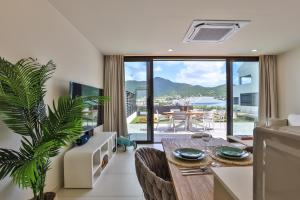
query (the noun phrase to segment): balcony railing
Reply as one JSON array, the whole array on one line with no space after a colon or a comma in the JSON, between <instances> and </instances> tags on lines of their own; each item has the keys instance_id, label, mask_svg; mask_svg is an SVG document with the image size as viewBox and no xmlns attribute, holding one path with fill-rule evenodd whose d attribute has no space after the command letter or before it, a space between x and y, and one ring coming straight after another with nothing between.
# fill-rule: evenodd
<instances>
[{"instance_id":1,"label":"balcony railing","mask_svg":"<svg viewBox=\"0 0 300 200\"><path fill-rule=\"evenodd\" d=\"M136 94L128 91L126 91L126 116L128 117L133 114L133 113L137 111L136 98Z\"/></svg>"}]
</instances>

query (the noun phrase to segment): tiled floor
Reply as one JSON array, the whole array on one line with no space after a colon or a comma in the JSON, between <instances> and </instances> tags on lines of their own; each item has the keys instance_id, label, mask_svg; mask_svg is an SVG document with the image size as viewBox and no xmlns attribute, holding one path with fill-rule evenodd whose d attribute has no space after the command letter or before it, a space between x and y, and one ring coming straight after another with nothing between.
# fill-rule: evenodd
<instances>
[{"instance_id":1,"label":"tiled floor","mask_svg":"<svg viewBox=\"0 0 300 200\"><path fill-rule=\"evenodd\" d=\"M143 194L135 173L134 153L135 151L130 147L127 152L118 152L110 162L106 169L102 173L98 181L93 189L61 189L58 193L58 200L144 200ZM162 150L161 144L154 144L152 145L142 145L156 148Z\"/></svg>"}]
</instances>

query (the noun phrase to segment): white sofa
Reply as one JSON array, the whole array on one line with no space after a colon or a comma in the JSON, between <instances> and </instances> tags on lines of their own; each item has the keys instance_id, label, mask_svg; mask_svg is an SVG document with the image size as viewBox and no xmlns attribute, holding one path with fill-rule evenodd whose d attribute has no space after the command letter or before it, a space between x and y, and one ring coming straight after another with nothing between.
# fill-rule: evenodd
<instances>
[{"instance_id":1,"label":"white sofa","mask_svg":"<svg viewBox=\"0 0 300 200\"><path fill-rule=\"evenodd\" d=\"M253 199L258 200L295 200L300 198L300 175L299 171L300 167L300 126L285 126L283 127L268 128L258 127L254 129L254 149L253 178L254 188ZM290 116L288 120L289 124L287 125L298 125L299 121L298 119L294 124L294 116Z\"/></svg>"},{"instance_id":2,"label":"white sofa","mask_svg":"<svg viewBox=\"0 0 300 200\"><path fill-rule=\"evenodd\" d=\"M254 129L254 161L253 165L254 169L253 173L254 181L254 195L253 199L258 200L266 200L299 199L300 193L299 187L300 185L300 175L299 171L300 167L300 114L290 114L287 119L269 119L267 126L258 127Z\"/></svg>"}]
</instances>

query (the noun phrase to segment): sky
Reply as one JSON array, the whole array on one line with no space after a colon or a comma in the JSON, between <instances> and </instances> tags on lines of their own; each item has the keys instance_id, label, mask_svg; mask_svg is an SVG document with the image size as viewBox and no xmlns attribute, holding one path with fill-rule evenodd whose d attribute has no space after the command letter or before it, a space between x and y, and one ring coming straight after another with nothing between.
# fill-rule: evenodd
<instances>
[{"instance_id":1,"label":"sky","mask_svg":"<svg viewBox=\"0 0 300 200\"><path fill-rule=\"evenodd\" d=\"M199 85L207 87L212 87L224 84L226 84L226 61L154 61L153 65L153 69L154 77L161 77L169 80L174 82L191 84L192 85ZM125 80L129 80L146 81L146 62L125 62ZM238 62L233 67L234 84L238 83L237 72L240 65Z\"/></svg>"}]
</instances>

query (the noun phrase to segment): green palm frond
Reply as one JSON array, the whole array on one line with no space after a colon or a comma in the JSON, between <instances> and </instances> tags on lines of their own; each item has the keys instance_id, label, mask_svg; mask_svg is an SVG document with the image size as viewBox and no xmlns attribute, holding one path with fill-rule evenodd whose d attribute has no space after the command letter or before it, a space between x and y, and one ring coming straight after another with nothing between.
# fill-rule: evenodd
<instances>
[{"instance_id":1,"label":"green palm frond","mask_svg":"<svg viewBox=\"0 0 300 200\"><path fill-rule=\"evenodd\" d=\"M10 174L13 178L13 181L21 187L24 188L30 187L32 182L37 182L39 178L39 166L45 166L48 168L47 164L49 155L54 144L54 142L52 141L42 143L38 146L34 147L33 145L27 138L23 137L21 147L18 152L14 150L4 149L0 149L0 180Z\"/></svg>"},{"instance_id":2,"label":"green palm frond","mask_svg":"<svg viewBox=\"0 0 300 200\"><path fill-rule=\"evenodd\" d=\"M26 188L31 186L31 183L35 183L39 180L40 168L42 166L46 167L45 171L47 171L49 167L48 162L49 154L51 154L51 149L52 149L55 142L51 141L42 143L38 146L37 147L33 147L27 139L26 142L22 141L22 146L20 149L21 154L23 158L25 158L20 165L13 170L12 174L13 180L19 187Z\"/></svg>"},{"instance_id":3,"label":"green palm frond","mask_svg":"<svg viewBox=\"0 0 300 200\"><path fill-rule=\"evenodd\" d=\"M71 99L69 96L59 97L57 107L53 101L53 110L49 106L48 109L49 116L44 122L43 131L45 135L45 140L54 140L60 144L60 146L65 145L69 142L73 141L82 131L82 121L81 119L83 106L83 102L81 98Z\"/></svg>"},{"instance_id":4,"label":"green palm frond","mask_svg":"<svg viewBox=\"0 0 300 200\"><path fill-rule=\"evenodd\" d=\"M19 60L16 64L12 64L0 57L0 103L1 119L6 123L9 128L22 135L31 135L36 121L45 116L45 107L43 101L46 92L44 84L51 76L55 69L55 65L51 61L44 65L43 66L37 63L37 61L31 58Z\"/></svg>"},{"instance_id":5,"label":"green palm frond","mask_svg":"<svg viewBox=\"0 0 300 200\"><path fill-rule=\"evenodd\" d=\"M24 108L30 109L37 104L37 102L41 101L45 93L44 82L50 78L55 69L53 62L49 62L45 65L40 65L35 59L29 58L27 59L23 59L19 61L15 64L7 64L9 63L1 58L0 63L1 68L0 73L1 74L0 79L1 84L4 90L1 90L7 95L13 96L17 98L18 102Z\"/></svg>"},{"instance_id":6,"label":"green palm frond","mask_svg":"<svg viewBox=\"0 0 300 200\"><path fill-rule=\"evenodd\" d=\"M0 179L2 179L13 172L19 165L21 165L24 159L20 154L20 153L14 150L0 148Z\"/></svg>"}]
</instances>

